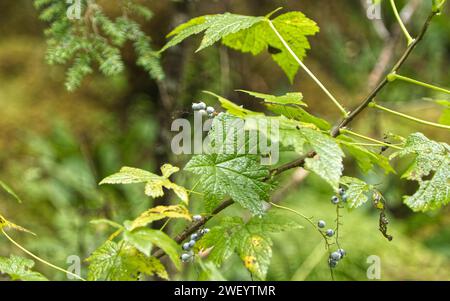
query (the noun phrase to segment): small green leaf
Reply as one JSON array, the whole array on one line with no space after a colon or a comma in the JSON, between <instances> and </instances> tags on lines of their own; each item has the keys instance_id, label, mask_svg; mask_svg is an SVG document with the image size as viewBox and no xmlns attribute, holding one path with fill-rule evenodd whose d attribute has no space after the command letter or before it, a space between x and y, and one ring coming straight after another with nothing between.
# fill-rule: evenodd
<instances>
[{"instance_id":1,"label":"small green leaf","mask_svg":"<svg viewBox=\"0 0 450 301\"><path fill-rule=\"evenodd\" d=\"M368 184L363 181L356 178L348 177L341 177L341 183L348 188L345 193L347 197L347 201L349 205L349 208L357 208L361 206L372 199L373 194L375 190L373 186Z\"/></svg>"},{"instance_id":2,"label":"small green leaf","mask_svg":"<svg viewBox=\"0 0 450 301\"><path fill-rule=\"evenodd\" d=\"M174 264L177 269L181 269L181 263L178 252L179 247L175 241L162 231L146 228L139 228L132 231L125 231L125 235L127 238L127 240L140 250L142 250L144 254L148 254L151 250L151 246L154 245L160 248L167 254Z\"/></svg>"},{"instance_id":3,"label":"small green leaf","mask_svg":"<svg viewBox=\"0 0 450 301\"><path fill-rule=\"evenodd\" d=\"M2 181L0 179L0 188L2 188L4 190L16 200L17 202L22 203L22 201L19 197L14 191L12 188Z\"/></svg>"},{"instance_id":4,"label":"small green leaf","mask_svg":"<svg viewBox=\"0 0 450 301\"><path fill-rule=\"evenodd\" d=\"M10 258L0 257L0 271L2 274L6 274L10 276L12 280L33 281L44 281L48 280L46 277L39 273L31 270L34 266L34 261L29 259L14 255L10 255Z\"/></svg>"}]
</instances>

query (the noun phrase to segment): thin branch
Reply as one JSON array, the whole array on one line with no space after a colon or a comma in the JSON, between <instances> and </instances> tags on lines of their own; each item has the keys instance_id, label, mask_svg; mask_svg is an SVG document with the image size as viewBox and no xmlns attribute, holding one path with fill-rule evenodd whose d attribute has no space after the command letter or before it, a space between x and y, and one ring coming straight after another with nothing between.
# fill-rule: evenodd
<instances>
[{"instance_id":1,"label":"thin branch","mask_svg":"<svg viewBox=\"0 0 450 301\"><path fill-rule=\"evenodd\" d=\"M442 124L440 124L424 120L393 110L377 104L378 103L372 102L369 106L397 116L422 124L423 124L434 127L439 128L450 130L450 126Z\"/></svg>"},{"instance_id":2,"label":"thin branch","mask_svg":"<svg viewBox=\"0 0 450 301\"><path fill-rule=\"evenodd\" d=\"M384 142L368 137L358 133L356 133L347 129L342 129L340 133L352 135L359 138L373 142L379 145L382 145L393 148L398 150L402 150L402 148L389 143Z\"/></svg>"},{"instance_id":3,"label":"thin branch","mask_svg":"<svg viewBox=\"0 0 450 301\"><path fill-rule=\"evenodd\" d=\"M420 86L443 93L450 94L450 90L433 85L426 83L407 77L393 73L389 75L388 74L388 79L391 83L392 82L396 80L399 80Z\"/></svg>"},{"instance_id":4,"label":"thin branch","mask_svg":"<svg viewBox=\"0 0 450 301\"><path fill-rule=\"evenodd\" d=\"M385 86L389 83L386 76L369 94L358 107L351 112L348 117L344 118L332 131L331 136L336 137L339 135L340 130L346 126L354 120L354 118L367 108L367 107L374 99ZM403 54L393 67L391 73L396 73L402 66L409 57L411 53L422 39L427 31L432 20L437 13L433 11L428 17L423 26L419 34L412 44L409 45Z\"/></svg>"},{"instance_id":5,"label":"thin branch","mask_svg":"<svg viewBox=\"0 0 450 301\"><path fill-rule=\"evenodd\" d=\"M408 45L411 45L414 41L414 40L411 36L402 20L400 15L395 4L395 2L394 0L390 0L391 5L395 16L400 26L400 27L404 34L407 40Z\"/></svg>"}]
</instances>

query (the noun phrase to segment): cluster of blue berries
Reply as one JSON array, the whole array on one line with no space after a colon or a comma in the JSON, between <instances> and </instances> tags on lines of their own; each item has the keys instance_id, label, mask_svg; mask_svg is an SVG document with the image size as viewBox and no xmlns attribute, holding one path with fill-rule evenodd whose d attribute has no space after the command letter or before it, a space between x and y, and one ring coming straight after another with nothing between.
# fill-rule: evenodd
<instances>
[{"instance_id":1,"label":"cluster of blue berries","mask_svg":"<svg viewBox=\"0 0 450 301\"><path fill-rule=\"evenodd\" d=\"M346 255L346 251L343 249L339 249L336 251L331 253L328 260L328 263L331 268L335 268L341 259Z\"/></svg>"},{"instance_id":2,"label":"cluster of blue berries","mask_svg":"<svg viewBox=\"0 0 450 301\"><path fill-rule=\"evenodd\" d=\"M215 109L209 105L208 108L204 102L200 102L198 103L194 103L192 104L192 108L195 112L196 111L203 116L207 116L211 118L213 118L215 114Z\"/></svg>"},{"instance_id":3,"label":"cluster of blue berries","mask_svg":"<svg viewBox=\"0 0 450 301\"><path fill-rule=\"evenodd\" d=\"M193 233L190 237L190 240L182 245L182 249L186 252L181 255L181 259L183 262L187 262L191 260L193 258L194 254L194 253L193 249L197 241L199 240L206 234L210 231L208 228L202 228L204 229L200 229L197 233ZM196 222L201 221L202 217L201 215L194 215L193 217L193 221Z\"/></svg>"},{"instance_id":4,"label":"cluster of blue berries","mask_svg":"<svg viewBox=\"0 0 450 301\"><path fill-rule=\"evenodd\" d=\"M342 201L343 203L347 202L347 196L344 188L339 188L339 196L336 195L331 198L331 200L332 204L336 205L340 203Z\"/></svg>"},{"instance_id":5,"label":"cluster of blue berries","mask_svg":"<svg viewBox=\"0 0 450 301\"><path fill-rule=\"evenodd\" d=\"M328 229L325 231L325 235L328 237L332 237L335 233L336 232L332 229ZM322 229L326 227L326 222L322 220L319 220L317 224L318 228Z\"/></svg>"}]
</instances>

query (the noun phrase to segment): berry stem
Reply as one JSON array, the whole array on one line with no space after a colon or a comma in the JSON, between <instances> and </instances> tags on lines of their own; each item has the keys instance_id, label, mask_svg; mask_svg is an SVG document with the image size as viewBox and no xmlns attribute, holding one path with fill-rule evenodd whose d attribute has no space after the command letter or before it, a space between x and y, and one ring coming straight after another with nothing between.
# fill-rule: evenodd
<instances>
[{"instance_id":1,"label":"berry stem","mask_svg":"<svg viewBox=\"0 0 450 301\"><path fill-rule=\"evenodd\" d=\"M407 77L403 76L393 73L392 72L389 76L389 79L391 82L398 79L409 83L424 87L430 89L440 92L448 94L450 94L450 90L446 89L433 85L426 83Z\"/></svg>"},{"instance_id":2,"label":"berry stem","mask_svg":"<svg viewBox=\"0 0 450 301\"><path fill-rule=\"evenodd\" d=\"M273 23L270 19L267 19L268 22L271 28L280 40L289 53L304 70L316 83L325 93L339 109L344 117L348 117L348 113L347 111L340 103L314 74L300 59L295 53L276 28Z\"/></svg>"},{"instance_id":3,"label":"berry stem","mask_svg":"<svg viewBox=\"0 0 450 301\"><path fill-rule=\"evenodd\" d=\"M79 276L78 275L63 269L39 257L28 250L22 246L9 236L4 230L5 229L1 229L1 230L3 234L8 240L25 253L42 263L52 268L70 275L80 280L85 281L87 281L85 279Z\"/></svg>"},{"instance_id":4,"label":"berry stem","mask_svg":"<svg viewBox=\"0 0 450 301\"><path fill-rule=\"evenodd\" d=\"M414 43L414 39L411 36L403 22L397 8L394 0L390 0L393 12L407 40L407 44L408 46Z\"/></svg>"},{"instance_id":5,"label":"berry stem","mask_svg":"<svg viewBox=\"0 0 450 301\"><path fill-rule=\"evenodd\" d=\"M438 128L442 128L445 129L450 130L450 126L442 124L432 122L420 119L406 114L402 113L396 111L377 104L378 103L373 102L369 105L369 107L375 108L394 115L413 121L419 123Z\"/></svg>"},{"instance_id":6,"label":"berry stem","mask_svg":"<svg viewBox=\"0 0 450 301\"><path fill-rule=\"evenodd\" d=\"M400 147L393 144L391 144L384 142L368 137L361 134L356 133L347 129L342 129L340 132L343 134L347 134L352 135L356 137L370 141L375 143L378 145L382 145L393 148L398 150L402 150L403 148Z\"/></svg>"}]
</instances>

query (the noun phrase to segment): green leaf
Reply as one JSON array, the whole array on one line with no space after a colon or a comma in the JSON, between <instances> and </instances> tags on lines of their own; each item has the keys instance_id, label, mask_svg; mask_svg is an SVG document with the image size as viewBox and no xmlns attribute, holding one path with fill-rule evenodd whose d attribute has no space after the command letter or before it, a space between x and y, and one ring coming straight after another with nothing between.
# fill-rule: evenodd
<instances>
[{"instance_id":1,"label":"green leaf","mask_svg":"<svg viewBox=\"0 0 450 301\"><path fill-rule=\"evenodd\" d=\"M167 189L172 189L175 193L183 202L188 203L188 195L186 189L170 181L169 177L180 169L169 164L166 164L161 167L162 176L159 176L150 172L140 169L128 167L123 167L119 172L107 177L100 182L100 185L105 184L123 184L142 183L146 183L145 190L145 194L155 198L160 197L164 195L163 187Z\"/></svg>"},{"instance_id":2,"label":"green leaf","mask_svg":"<svg viewBox=\"0 0 450 301\"><path fill-rule=\"evenodd\" d=\"M357 208L361 206L372 199L373 193L376 191L374 187L359 179L351 177L345 177L347 176L341 178L341 183L347 187L345 194L346 194L349 208Z\"/></svg>"},{"instance_id":3,"label":"green leaf","mask_svg":"<svg viewBox=\"0 0 450 301\"><path fill-rule=\"evenodd\" d=\"M291 81L292 81L299 68L298 64L284 46L270 27L268 21L268 17L253 17L227 13L216 15L208 15L195 18L186 23L179 26L167 36L173 38L160 50L163 51L180 43L188 37L204 32L204 37L197 51L201 50L212 45L221 40L223 44L233 49L246 53L251 53L257 55L270 48L274 48L279 49L279 53L273 54L272 57L285 72ZM306 37L317 33L319 29L314 21L308 19L305 15L300 12L290 12L277 17L272 21L275 27L300 59L304 58L306 54L306 50L311 47Z\"/></svg>"},{"instance_id":4,"label":"green leaf","mask_svg":"<svg viewBox=\"0 0 450 301\"><path fill-rule=\"evenodd\" d=\"M14 198L17 202L22 203L22 201L19 197L14 191L12 188L2 181L0 179L0 188L1 188Z\"/></svg>"},{"instance_id":5,"label":"green leaf","mask_svg":"<svg viewBox=\"0 0 450 301\"><path fill-rule=\"evenodd\" d=\"M295 119L295 120L316 125L319 129L328 130L331 128L330 124L326 121L320 118L314 116L305 111L302 107L307 105L302 101L303 97L302 93L288 93L282 96L276 96L243 90L237 90L263 100L266 107L271 111L279 115L283 115L289 119Z\"/></svg>"},{"instance_id":6,"label":"green leaf","mask_svg":"<svg viewBox=\"0 0 450 301\"><path fill-rule=\"evenodd\" d=\"M270 48L277 49L278 53L272 55L273 60L280 66L292 82L299 68L298 64L272 30L267 22L260 22L248 29L227 36L223 39L223 43L227 46L236 50L257 55ZM300 12L290 12L279 16L272 20L274 26L297 56L302 60L306 55L306 51L311 48L307 36L316 34L319 30L317 24Z\"/></svg>"},{"instance_id":7,"label":"green leaf","mask_svg":"<svg viewBox=\"0 0 450 301\"><path fill-rule=\"evenodd\" d=\"M139 228L132 231L125 231L125 239L144 254L149 255L153 244L158 247L164 251L169 257L172 261L177 269L181 269L181 263L178 252L179 247L175 241L162 231L146 228Z\"/></svg>"},{"instance_id":8,"label":"green leaf","mask_svg":"<svg viewBox=\"0 0 450 301\"><path fill-rule=\"evenodd\" d=\"M144 274L149 276L156 275L164 279L168 279L168 276L163 265L155 258L146 256L133 247L124 242L116 243L112 241L106 241L105 243L92 253L90 257L85 260L89 263L88 274L88 280L93 281L105 280L118 281L134 281L138 279L140 274Z\"/></svg>"},{"instance_id":9,"label":"green leaf","mask_svg":"<svg viewBox=\"0 0 450 301\"><path fill-rule=\"evenodd\" d=\"M406 196L404 202L414 211L426 211L436 209L450 202L450 153L449 155L450 146L444 143L440 143L429 139L420 133L414 133L409 136L406 141L403 149L393 154L390 158L413 156L414 159L409 167L402 177L419 182L419 188L417 192L411 196Z\"/></svg>"},{"instance_id":10,"label":"green leaf","mask_svg":"<svg viewBox=\"0 0 450 301\"><path fill-rule=\"evenodd\" d=\"M433 0L432 5L433 12L436 12L440 14L442 11L444 4L445 6L446 0Z\"/></svg>"},{"instance_id":11,"label":"green leaf","mask_svg":"<svg viewBox=\"0 0 450 301\"><path fill-rule=\"evenodd\" d=\"M269 170L267 166L260 165L260 160L258 156L241 154L211 154L207 155L198 155L193 157L184 168L200 176L199 180L202 188L205 193L213 195L217 198L222 198L229 196L243 207L248 209L254 214L263 214L264 210L263 202L268 200L268 194L271 186L263 181L269 176Z\"/></svg>"},{"instance_id":12,"label":"green leaf","mask_svg":"<svg viewBox=\"0 0 450 301\"><path fill-rule=\"evenodd\" d=\"M202 239L199 243L202 248L212 248L208 258L217 265L219 265L235 252L239 255L245 266L252 274L261 279L265 279L270 263L272 255L272 241L269 234L280 232L290 229L297 229L302 227L296 223L274 213L269 213L263 217L253 217L247 224L242 219L237 217L227 217L223 219L217 227L215 227L206 235Z\"/></svg>"},{"instance_id":13,"label":"green leaf","mask_svg":"<svg viewBox=\"0 0 450 301\"><path fill-rule=\"evenodd\" d=\"M208 15L195 18L186 23L182 24L173 30L168 36L173 38L162 48L161 52L180 43L190 36L201 33L201 32L205 31L203 39L197 51L201 50L212 45L227 35L246 29L263 20L265 18L238 15L234 14L227 13L223 14L213 15Z\"/></svg>"},{"instance_id":14,"label":"green leaf","mask_svg":"<svg viewBox=\"0 0 450 301\"><path fill-rule=\"evenodd\" d=\"M341 176L343 167L343 160L344 154L337 143L335 139L311 127L292 120L284 119L280 119L280 143L285 146L291 146L297 153L305 155L309 150L313 150L318 154L313 158L309 158L305 159L305 168L309 169L321 177L331 185L336 190L338 189L340 176Z\"/></svg>"},{"instance_id":15,"label":"green leaf","mask_svg":"<svg viewBox=\"0 0 450 301\"><path fill-rule=\"evenodd\" d=\"M380 154L373 152L362 146L354 144L354 140L344 135L340 135L337 139L338 142L343 145L348 152L355 160L362 172L366 173L374 168L374 165L377 165L383 169L387 173L395 173L395 171L390 164L388 158Z\"/></svg>"},{"instance_id":16,"label":"green leaf","mask_svg":"<svg viewBox=\"0 0 450 301\"><path fill-rule=\"evenodd\" d=\"M48 280L46 277L39 273L31 270L34 265L34 261L29 259L14 255L10 255L9 259L5 257L0 257L0 271L2 274L6 274L10 276L12 280L33 281L44 281Z\"/></svg>"}]
</instances>

